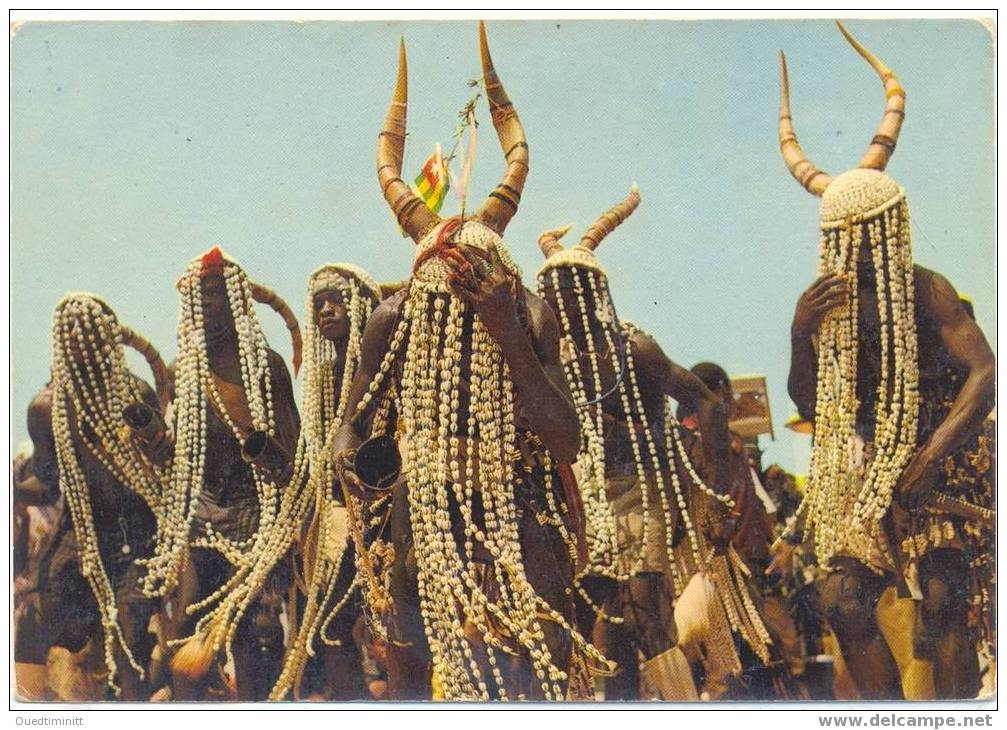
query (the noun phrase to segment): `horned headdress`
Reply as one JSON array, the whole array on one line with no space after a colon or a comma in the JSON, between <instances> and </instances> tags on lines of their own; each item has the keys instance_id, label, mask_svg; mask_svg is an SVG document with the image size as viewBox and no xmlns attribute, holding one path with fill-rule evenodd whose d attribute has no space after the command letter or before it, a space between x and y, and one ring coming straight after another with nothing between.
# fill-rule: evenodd
<instances>
[{"instance_id":1,"label":"horned headdress","mask_svg":"<svg viewBox=\"0 0 1007 730\"><path fill-rule=\"evenodd\" d=\"M602 241L629 217L639 205L641 200L638 188L634 183L626 199L614 206L603 214L583 233L579 242L569 249L565 249L559 240L568 233L572 226L567 226L543 232L540 236L538 242L546 261L540 270L539 275L551 268L564 265L591 268L604 275L603 269L598 265L594 253Z\"/></svg>"},{"instance_id":2,"label":"horned headdress","mask_svg":"<svg viewBox=\"0 0 1007 730\"><path fill-rule=\"evenodd\" d=\"M484 83L494 124L507 164L504 177L472 218L442 220L428 209L400 178L406 128L407 91L405 47L400 45L398 75L391 104L378 142L378 177L383 193L400 225L417 243L416 259L397 325L376 379L357 407L362 412L373 399L382 413L384 400L395 398L409 503L425 629L446 699L507 698L507 686L501 673L503 653L519 653L528 658L545 698L560 699L565 657L552 657L543 641L541 621L554 621L573 633L566 619L538 596L526 577L517 528L515 489L522 477L513 459L518 447L513 382L499 345L448 282L454 270L447 262L458 245L496 250L504 267L519 284L520 274L500 238L518 206L528 169L528 149L521 123L493 67L483 24L478 26ZM475 578L471 543L474 538L492 556L499 591L486 590ZM469 546L460 550L453 539L444 539L443 524L451 520L444 491L457 501ZM564 525L554 501L551 464L545 464L545 491L557 524ZM473 518L473 495L483 494L484 525ZM523 291L516 287L518 309L524 306ZM472 384L467 395L462 395L462 379ZM396 380L385 396L383 381ZM375 414L374 429L381 429L383 419Z\"/></svg>"},{"instance_id":3,"label":"horned headdress","mask_svg":"<svg viewBox=\"0 0 1007 730\"><path fill-rule=\"evenodd\" d=\"M786 60L781 51L780 150L791 173L810 193L822 197L819 272L846 276L850 294L846 306L828 315L819 330L815 439L807 498L801 504L809 534L813 534L820 563L841 552L866 560L873 533L889 506L896 481L915 450L919 407L916 327L914 313L914 271L912 259L909 211L903 189L883 172L893 154L905 113L905 92L893 71L871 53L837 22L844 37L881 77L887 99L882 121L858 167L833 178L816 167L805 155L793 131ZM866 417L873 422L873 452L862 465L854 459L857 415L862 406L857 394L858 310L858 262L861 270L874 270L880 327L880 378L875 409Z\"/></svg>"},{"instance_id":4,"label":"horned headdress","mask_svg":"<svg viewBox=\"0 0 1007 730\"><path fill-rule=\"evenodd\" d=\"M124 408L143 400L143 392L128 370L122 345L127 343L142 353L153 370L159 394L167 393L166 368L156 349L146 339L119 322L111 308L100 297L75 292L64 297L55 308L53 330L53 379L52 424L62 493L68 507L77 539L81 570L95 597L104 634L105 660L109 670L108 683L117 692L114 647L118 642L131 666L142 676L144 672L134 659L118 619L114 589L102 561L91 504L90 485L77 454L90 451L123 486L141 496L158 519L163 495L168 483L168 472L152 462L129 436L122 415Z\"/></svg>"},{"instance_id":5,"label":"horned headdress","mask_svg":"<svg viewBox=\"0 0 1007 730\"><path fill-rule=\"evenodd\" d=\"M524 131L517 113L496 73L490 54L484 24L479 25L480 52L485 88L491 115L507 165L504 177L472 218L459 223L456 219L445 221L431 211L400 177L405 144L408 95L405 41L400 42L398 72L393 96L379 137L377 159L378 180L384 195L399 223L418 245L417 266L438 251L449 236L455 242L484 248L494 243L503 259L514 272L518 271L503 247L501 238L510 220L517 211L529 166L529 153Z\"/></svg>"},{"instance_id":6,"label":"horned headdress","mask_svg":"<svg viewBox=\"0 0 1007 730\"><path fill-rule=\"evenodd\" d=\"M154 378L156 394L163 410L168 406L170 393L170 379L166 365L161 355L148 339L139 334L134 330L126 325L120 323L120 337L123 344L129 346L143 356L151 370Z\"/></svg>"},{"instance_id":7,"label":"horned headdress","mask_svg":"<svg viewBox=\"0 0 1007 730\"><path fill-rule=\"evenodd\" d=\"M285 301L274 290L248 279L250 299L254 301L268 306L280 315L290 333L292 348L292 362L295 378L301 365L303 344L299 324L295 315ZM218 247L214 247L193 261L185 275L191 279L195 276L200 278L214 274L224 276L226 271L240 270L235 262L231 259ZM178 281L178 288L182 291L184 277Z\"/></svg>"}]
</instances>

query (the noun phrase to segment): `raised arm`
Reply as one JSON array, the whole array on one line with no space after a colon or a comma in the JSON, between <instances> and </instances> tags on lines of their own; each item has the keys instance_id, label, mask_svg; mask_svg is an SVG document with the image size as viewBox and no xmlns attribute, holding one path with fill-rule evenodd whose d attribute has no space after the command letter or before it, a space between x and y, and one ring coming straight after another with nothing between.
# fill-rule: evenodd
<instances>
[{"instance_id":1,"label":"raised arm","mask_svg":"<svg viewBox=\"0 0 1007 730\"><path fill-rule=\"evenodd\" d=\"M554 315L547 305L522 287L518 281L508 273L495 249L485 252L473 247L464 247L463 251L471 266L459 269L453 284L454 290L476 313L486 328L500 346L524 409L523 413L532 428L559 463L569 464L575 462L580 445L579 421L559 361L559 329ZM523 296L529 307L534 343L527 336L518 316L516 302L517 296Z\"/></svg>"},{"instance_id":2,"label":"raised arm","mask_svg":"<svg viewBox=\"0 0 1007 730\"><path fill-rule=\"evenodd\" d=\"M662 394L671 397L696 413L699 422L704 456L711 468L716 484L710 486L719 492L726 493L729 487L729 469L730 437L728 429L729 404L724 404L721 398L709 390L697 376L673 362L663 351L655 339L638 330L632 337L634 361L661 390Z\"/></svg>"},{"instance_id":3,"label":"raised arm","mask_svg":"<svg viewBox=\"0 0 1007 730\"><path fill-rule=\"evenodd\" d=\"M553 311L545 301L526 289L525 294L534 341L534 359L528 362L529 366L521 378L526 386L518 386L522 399L533 398L538 407L524 407L525 414L536 433L540 435L554 456L562 463L573 463L576 459L580 444L579 421L560 358L559 347L559 326ZM542 392L529 392L537 389ZM535 367L536 362L541 369Z\"/></svg>"}]
</instances>

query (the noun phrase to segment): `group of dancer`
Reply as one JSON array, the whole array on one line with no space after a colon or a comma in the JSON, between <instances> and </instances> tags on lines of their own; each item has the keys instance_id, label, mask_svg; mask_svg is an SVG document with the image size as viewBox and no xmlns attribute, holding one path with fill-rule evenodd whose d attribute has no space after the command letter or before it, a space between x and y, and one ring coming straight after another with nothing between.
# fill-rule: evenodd
<instances>
[{"instance_id":1,"label":"group of dancer","mask_svg":"<svg viewBox=\"0 0 1007 730\"><path fill-rule=\"evenodd\" d=\"M442 219L400 178L406 136L407 68L403 42L393 97L378 138L379 189L416 249L411 277L382 285L354 263L324 264L309 277L301 323L286 303L216 247L191 262L180 277L177 356L171 366L98 295L69 293L54 308L50 380L28 407L33 452L15 459L15 658L18 692L25 699L213 700L519 700L812 698L808 669L825 636L857 697L973 698L980 690L980 660L995 668L992 546L994 359L986 339L946 278L913 264L906 193L884 172L904 119L905 93L894 73L839 27L885 83L885 117L858 167L833 179L808 161L793 132L784 59L778 142L797 182L822 199L818 278L799 299L792 326L790 396L815 432L810 474L802 499L776 467L763 469L731 431L732 382L717 364L680 368L640 326L619 319L598 247L642 202L636 187L567 248L560 242L570 227L548 230L537 241L545 258L529 289L503 240L529 172L529 148L517 113L496 73L479 24L483 84L506 163L504 178L472 215ZM265 341L255 304L266 304L282 316L293 340L291 366ZM154 387L128 369L123 348L136 348L150 365ZM900 601L910 606L890 632L878 612ZM769 694L758 695L753 677L768 676ZM291 374L302 379L300 404L295 402ZM920 664L941 669L920 679Z\"/></svg>"}]
</instances>

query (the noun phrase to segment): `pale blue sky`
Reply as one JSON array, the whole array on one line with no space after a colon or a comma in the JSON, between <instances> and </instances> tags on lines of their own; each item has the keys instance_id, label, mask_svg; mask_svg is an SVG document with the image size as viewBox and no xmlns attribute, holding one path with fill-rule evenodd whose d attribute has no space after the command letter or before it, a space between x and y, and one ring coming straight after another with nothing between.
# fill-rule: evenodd
<instances>
[{"instance_id":1,"label":"pale blue sky","mask_svg":"<svg viewBox=\"0 0 1007 730\"><path fill-rule=\"evenodd\" d=\"M12 40L12 444L25 439L24 411L31 396L48 378L50 314L58 298L71 289L102 293L123 320L147 334L170 361L174 354L177 299L173 283L191 257L219 244L255 278L279 291L300 315L307 275L324 261L353 261L383 279L404 277L412 260L412 243L398 235L373 174L376 138L392 89L399 35L406 37L410 66L409 137L404 174L412 177L437 141L449 146L457 112L472 93L465 82L479 75L476 22L28 23ZM782 428L793 408L786 393L790 319L796 298L814 277L817 242L817 202L788 175L777 149L778 50L787 51L795 125L805 150L820 167L835 175L855 165L873 134L884 104L881 83L828 20L804 21L494 21L487 28L497 69L525 124L531 152L531 173L519 212L504 236L530 283L541 258L534 241L542 229L573 222L578 233L638 181L644 202L634 216L599 248L621 316L653 332L672 358L687 367L702 359L716 360L733 373L766 373L778 437L766 456L790 468L805 468L807 441ZM898 73L908 93L907 119L889 172L908 190L916 261L941 272L974 299L980 324L995 347L993 44L989 32L976 21L850 21L847 27ZM480 148L471 191L477 201L499 180L504 164L483 104ZM272 346L289 354L289 341L277 316L261 312Z\"/></svg>"}]
</instances>

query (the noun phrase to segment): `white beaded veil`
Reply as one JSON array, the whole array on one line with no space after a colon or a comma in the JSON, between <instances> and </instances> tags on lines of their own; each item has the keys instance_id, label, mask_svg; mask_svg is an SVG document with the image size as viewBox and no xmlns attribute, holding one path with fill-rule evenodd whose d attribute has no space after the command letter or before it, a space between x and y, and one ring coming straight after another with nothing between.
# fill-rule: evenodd
<instances>
[{"instance_id":1,"label":"white beaded veil","mask_svg":"<svg viewBox=\"0 0 1007 730\"><path fill-rule=\"evenodd\" d=\"M121 414L126 407L143 399L141 391L128 369L123 349L123 329L109 306L94 295L75 293L66 296L57 304L53 318L52 405L52 426L59 469L60 489L70 513L77 542L81 570L93 593L101 621L109 686L118 694L114 648L118 643L129 663L141 677L145 674L132 654L119 623L115 592L100 555L98 537L91 506L90 486L79 459L81 449L99 461L118 482L138 495L147 503L155 517L160 517L162 495L168 484L168 469L153 463L131 437Z\"/></svg>"}]
</instances>

